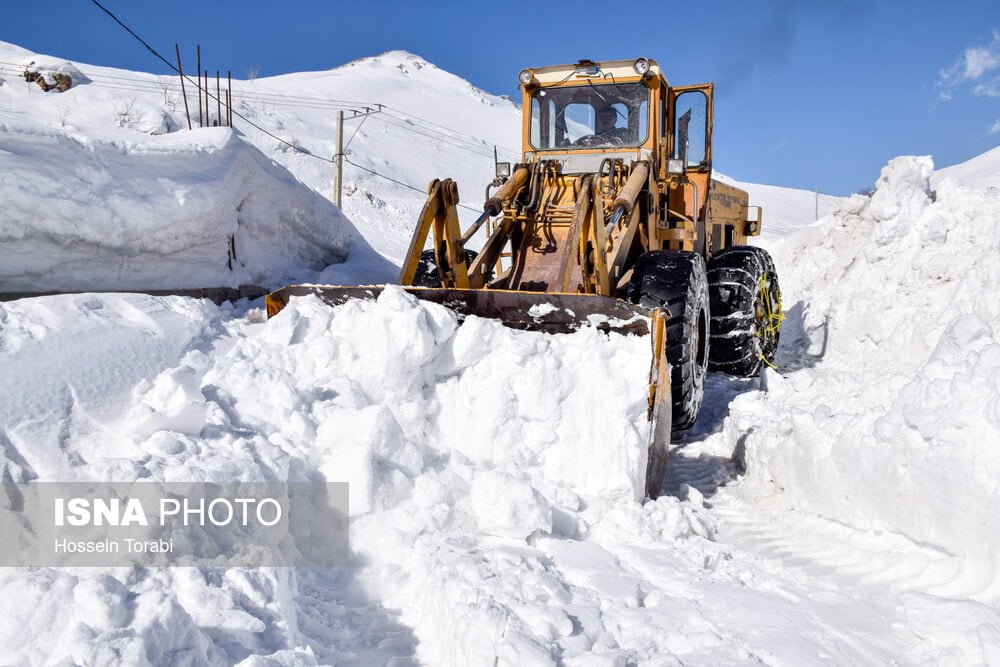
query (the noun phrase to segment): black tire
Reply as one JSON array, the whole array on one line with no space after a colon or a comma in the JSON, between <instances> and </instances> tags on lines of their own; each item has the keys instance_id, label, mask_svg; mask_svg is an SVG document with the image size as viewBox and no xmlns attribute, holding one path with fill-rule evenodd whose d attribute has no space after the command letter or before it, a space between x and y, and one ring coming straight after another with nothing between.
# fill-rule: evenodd
<instances>
[{"instance_id":1,"label":"black tire","mask_svg":"<svg viewBox=\"0 0 1000 667\"><path fill-rule=\"evenodd\" d=\"M711 314L711 352L709 360L709 369L743 377L757 376L765 364L772 365L778 345L782 316L780 289L773 261L765 249L751 246L732 246L714 255L708 265L708 273Z\"/></svg>"},{"instance_id":2,"label":"black tire","mask_svg":"<svg viewBox=\"0 0 1000 667\"><path fill-rule=\"evenodd\" d=\"M413 285L419 287L441 287L441 282L436 261L434 250L426 250L421 253L420 258L413 282ZM467 266L471 266L472 262L476 257L477 253L471 250L465 250Z\"/></svg>"},{"instance_id":3,"label":"black tire","mask_svg":"<svg viewBox=\"0 0 1000 667\"><path fill-rule=\"evenodd\" d=\"M635 264L627 293L630 301L649 308L667 308L667 359L671 365L672 430L676 431L689 428L695 422L702 403L709 351L709 297L704 259L696 253L680 251L656 251L643 254Z\"/></svg>"}]
</instances>

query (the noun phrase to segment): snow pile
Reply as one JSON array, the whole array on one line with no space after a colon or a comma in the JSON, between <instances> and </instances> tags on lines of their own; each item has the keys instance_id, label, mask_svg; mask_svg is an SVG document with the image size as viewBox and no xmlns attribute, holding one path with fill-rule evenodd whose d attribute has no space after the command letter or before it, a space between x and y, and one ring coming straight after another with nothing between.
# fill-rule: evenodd
<instances>
[{"instance_id":1,"label":"snow pile","mask_svg":"<svg viewBox=\"0 0 1000 667\"><path fill-rule=\"evenodd\" d=\"M691 518L672 498L640 508L646 459L646 381L649 360L648 339L605 335L595 330L553 336L509 330L493 321L470 317L459 326L452 312L390 287L375 302L355 301L332 310L314 298L296 300L257 336L240 342L202 380L227 413L238 413L241 426L267 439L331 481L350 481L352 547L367 567L372 592L386 605L403 609L401 618L419 636L421 657L432 664L489 663L497 653L514 665L548 654L551 643L574 632L572 624L557 610L570 600L545 591L560 583L538 563L529 546L549 537L581 539L605 515L632 506L631 514L666 539L692 534Z\"/></svg>"},{"instance_id":2,"label":"snow pile","mask_svg":"<svg viewBox=\"0 0 1000 667\"><path fill-rule=\"evenodd\" d=\"M745 447L749 490L763 494L776 491L783 502L867 529L893 531L961 557L958 571L914 573L922 588L949 595L994 598L1000 594L1000 430L1000 302L995 294L1000 277L1000 191L973 190L945 177L931 190L931 158L902 157L888 163L871 197L856 195L837 208L831 218L774 246L785 298L786 321L778 365L787 375L766 371L766 393L745 394L735 401L725 429L729 445Z\"/></svg>"},{"instance_id":3,"label":"snow pile","mask_svg":"<svg viewBox=\"0 0 1000 667\"><path fill-rule=\"evenodd\" d=\"M266 324L255 310L244 321L202 302L127 295L82 295L15 302L1 307L0 361L30 380L26 387L3 384L3 466L14 479L46 481L71 479L197 481L325 480L350 482L353 562L347 567L312 570L7 570L0 577L0 599L14 601L0 626L0 662L71 660L78 665L106 661L114 654L137 664L168 654L199 664L226 664L263 654L290 664L377 662L414 652L430 664L524 663L588 655L651 657L664 650L662 640L639 639L637 629L684 622L668 615L656 621L663 595L635 576L618 577L613 550L632 541L655 554L710 532L699 506L668 498L641 504L646 454L646 387L650 341L589 330L555 336L509 330L492 321L471 317L460 324L452 312L389 286L376 302L356 301L332 309L312 297L296 300ZM591 567L601 569L598 600L590 590ZM648 596L642 623L626 623ZM708 628L697 646L718 647ZM129 352L116 364L104 365L119 347ZM687 557L700 569L704 554Z\"/></svg>"},{"instance_id":4,"label":"snow pile","mask_svg":"<svg viewBox=\"0 0 1000 667\"><path fill-rule=\"evenodd\" d=\"M306 438L315 467L333 481L350 480L352 513L365 513L408 490L414 479L443 453L467 467L466 482L473 484L476 469L490 470L487 488L501 488L496 477L501 471L515 480L557 484L580 496L642 498L646 458L646 393L649 358L648 339L605 335L590 328L573 335L546 336L508 330L495 321L470 317L459 327L454 314L443 306L420 302L400 289L389 285L376 302L357 300L333 309L310 297L271 322L263 334L240 344L205 380L238 409L246 425L267 435L280 434L289 442ZM484 520L506 531L521 523L516 515L507 516L500 501L482 506ZM280 401L260 386L263 377L280 377L283 393L292 392ZM528 515L549 516L550 510L542 500ZM541 497L534 490L522 489L524 498Z\"/></svg>"},{"instance_id":5,"label":"snow pile","mask_svg":"<svg viewBox=\"0 0 1000 667\"><path fill-rule=\"evenodd\" d=\"M186 404L184 373L204 372L218 336L230 323L230 308L218 308L208 302L176 297L83 294L20 300L0 305L0 427L0 468L3 478L18 482L91 480L128 481L151 476L166 480L162 461L190 460L180 479L205 479L191 436L186 434L197 418ZM0 627L0 664L32 664L64 661L74 664L158 664L165 659L182 664L226 664L245 657L251 647L273 646L291 632L285 620L289 613L290 573L282 570L110 569L3 568L0 572L0 595L5 611ZM231 453L229 468L215 470L215 480L233 479L241 473L259 479L251 458ZM155 405L162 424L171 419L178 432L158 431L150 436L149 405ZM232 647L229 655L216 644ZM6 486L2 501L10 502Z\"/></svg>"},{"instance_id":6,"label":"snow pile","mask_svg":"<svg viewBox=\"0 0 1000 667\"><path fill-rule=\"evenodd\" d=\"M186 124L180 97L171 91L169 78L70 63L0 43L0 68L8 82L0 88L0 196L5 206L0 224L0 292L225 287L253 284L275 286L296 279L315 279L323 269L346 258L356 231L333 205L229 127L176 131ZM72 77L74 86L62 93L45 93L33 83L13 81L27 69L51 83L55 74ZM363 239L354 239L354 250L376 277L388 277Z\"/></svg>"}]
</instances>

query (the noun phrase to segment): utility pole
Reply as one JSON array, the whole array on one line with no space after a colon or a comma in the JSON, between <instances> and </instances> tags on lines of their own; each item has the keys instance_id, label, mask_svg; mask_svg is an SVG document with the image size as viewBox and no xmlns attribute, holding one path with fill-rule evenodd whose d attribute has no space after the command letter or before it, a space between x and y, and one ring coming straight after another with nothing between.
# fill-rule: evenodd
<instances>
[{"instance_id":1,"label":"utility pole","mask_svg":"<svg viewBox=\"0 0 1000 667\"><path fill-rule=\"evenodd\" d=\"M179 53L179 45L175 42L175 50L178 66L178 71L180 78L180 82L185 109L189 130L191 130L192 126L184 82L183 70Z\"/></svg>"},{"instance_id":2,"label":"utility pole","mask_svg":"<svg viewBox=\"0 0 1000 667\"><path fill-rule=\"evenodd\" d=\"M336 141L336 149L334 157L333 202L339 209L342 203L344 148L344 111L340 110L337 114ZM355 109L351 109L352 113L350 120L361 118L363 124L367 116L383 112L384 104L376 104L377 110L370 107L364 107L364 114ZM360 129L360 125L355 130L348 142L350 144Z\"/></svg>"},{"instance_id":3,"label":"utility pole","mask_svg":"<svg viewBox=\"0 0 1000 667\"><path fill-rule=\"evenodd\" d=\"M344 114L341 109L337 115L337 128L334 181L333 185L334 197L334 204L340 209L342 202L343 168L343 132Z\"/></svg>"},{"instance_id":4,"label":"utility pole","mask_svg":"<svg viewBox=\"0 0 1000 667\"><path fill-rule=\"evenodd\" d=\"M203 106L203 102L201 84L201 67L200 44L196 45L197 61L197 68L196 73L198 81L198 98L199 108L198 112L199 120L199 127L204 127Z\"/></svg>"}]
</instances>

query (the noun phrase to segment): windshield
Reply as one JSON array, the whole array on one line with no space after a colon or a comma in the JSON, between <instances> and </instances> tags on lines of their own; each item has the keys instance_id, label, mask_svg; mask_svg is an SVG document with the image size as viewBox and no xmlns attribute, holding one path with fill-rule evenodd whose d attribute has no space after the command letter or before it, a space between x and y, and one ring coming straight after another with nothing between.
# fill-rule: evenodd
<instances>
[{"instance_id":1,"label":"windshield","mask_svg":"<svg viewBox=\"0 0 1000 667\"><path fill-rule=\"evenodd\" d=\"M531 119L530 142L535 149L547 149L581 147L595 148L636 147L643 143L648 135L648 110L649 90L643 83L603 84L546 88L536 91L531 97Z\"/></svg>"}]
</instances>

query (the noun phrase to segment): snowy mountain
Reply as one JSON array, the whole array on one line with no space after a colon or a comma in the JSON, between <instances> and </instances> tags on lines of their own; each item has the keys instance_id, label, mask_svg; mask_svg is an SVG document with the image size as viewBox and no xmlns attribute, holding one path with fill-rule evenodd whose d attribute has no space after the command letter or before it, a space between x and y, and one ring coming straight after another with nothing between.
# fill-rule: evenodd
<instances>
[{"instance_id":1,"label":"snowy mountain","mask_svg":"<svg viewBox=\"0 0 1000 667\"><path fill-rule=\"evenodd\" d=\"M714 178L744 190L749 194L751 206L761 206L763 215L762 235L764 239L772 239L786 235L831 213L834 207L842 198L823 194L771 185L740 182L716 171Z\"/></svg>"},{"instance_id":2,"label":"snowy mountain","mask_svg":"<svg viewBox=\"0 0 1000 667\"><path fill-rule=\"evenodd\" d=\"M991 664L1000 654L1000 298L999 192L988 180L993 153L936 173L929 158L903 157L888 162L873 194L823 201L815 223L815 194L768 186L745 186L765 208L765 243L779 268L786 317L776 367L749 381L712 375L699 421L674 446L661 498L641 503L649 341L589 330L559 336L515 331L473 316L460 323L451 311L390 288L377 300L329 308L310 298L296 300L270 321L253 303L219 307L192 298L86 294L24 299L0 305L0 471L11 482L66 480L246 481L323 479L351 483L351 561L328 568L0 568L0 664L425 664ZM72 165L90 165L62 199L80 219L97 220L115 207L115 192L84 178L129 179L129 166L150 159L217 161L200 184L179 166L165 185L136 174L149 198L118 202L122 210L157 215L183 176L208 210L224 201L214 178L244 173L239 197L267 187L255 210L328 192L329 165L252 130L205 129L149 136L143 118L181 117L159 93L135 91L151 106L131 127L114 125L115 89L99 84L102 76L155 77L72 64L92 82L46 98L4 69L0 96L0 163L56 170L41 148L71 142ZM389 111L368 117L350 146L350 160L410 184L433 175L459 174L466 203L492 175L492 145L515 135L517 109L408 54L395 52L333 70L247 82L237 98L263 127L317 154L331 154L331 108L292 107L289 96L384 103ZM351 168L344 213L377 250L397 259L423 197L405 188ZM365 250L325 274L371 279L386 267ZM334 239L350 224L316 201L298 221L313 234L330 220ZM86 100L72 129L62 128L55 102L74 92ZM1 196L23 202L33 177L15 183L0 176ZM37 58L10 46L3 60ZM16 502L3 485L0 512ZM448 108L448 129L429 124Z\"/></svg>"}]
</instances>

